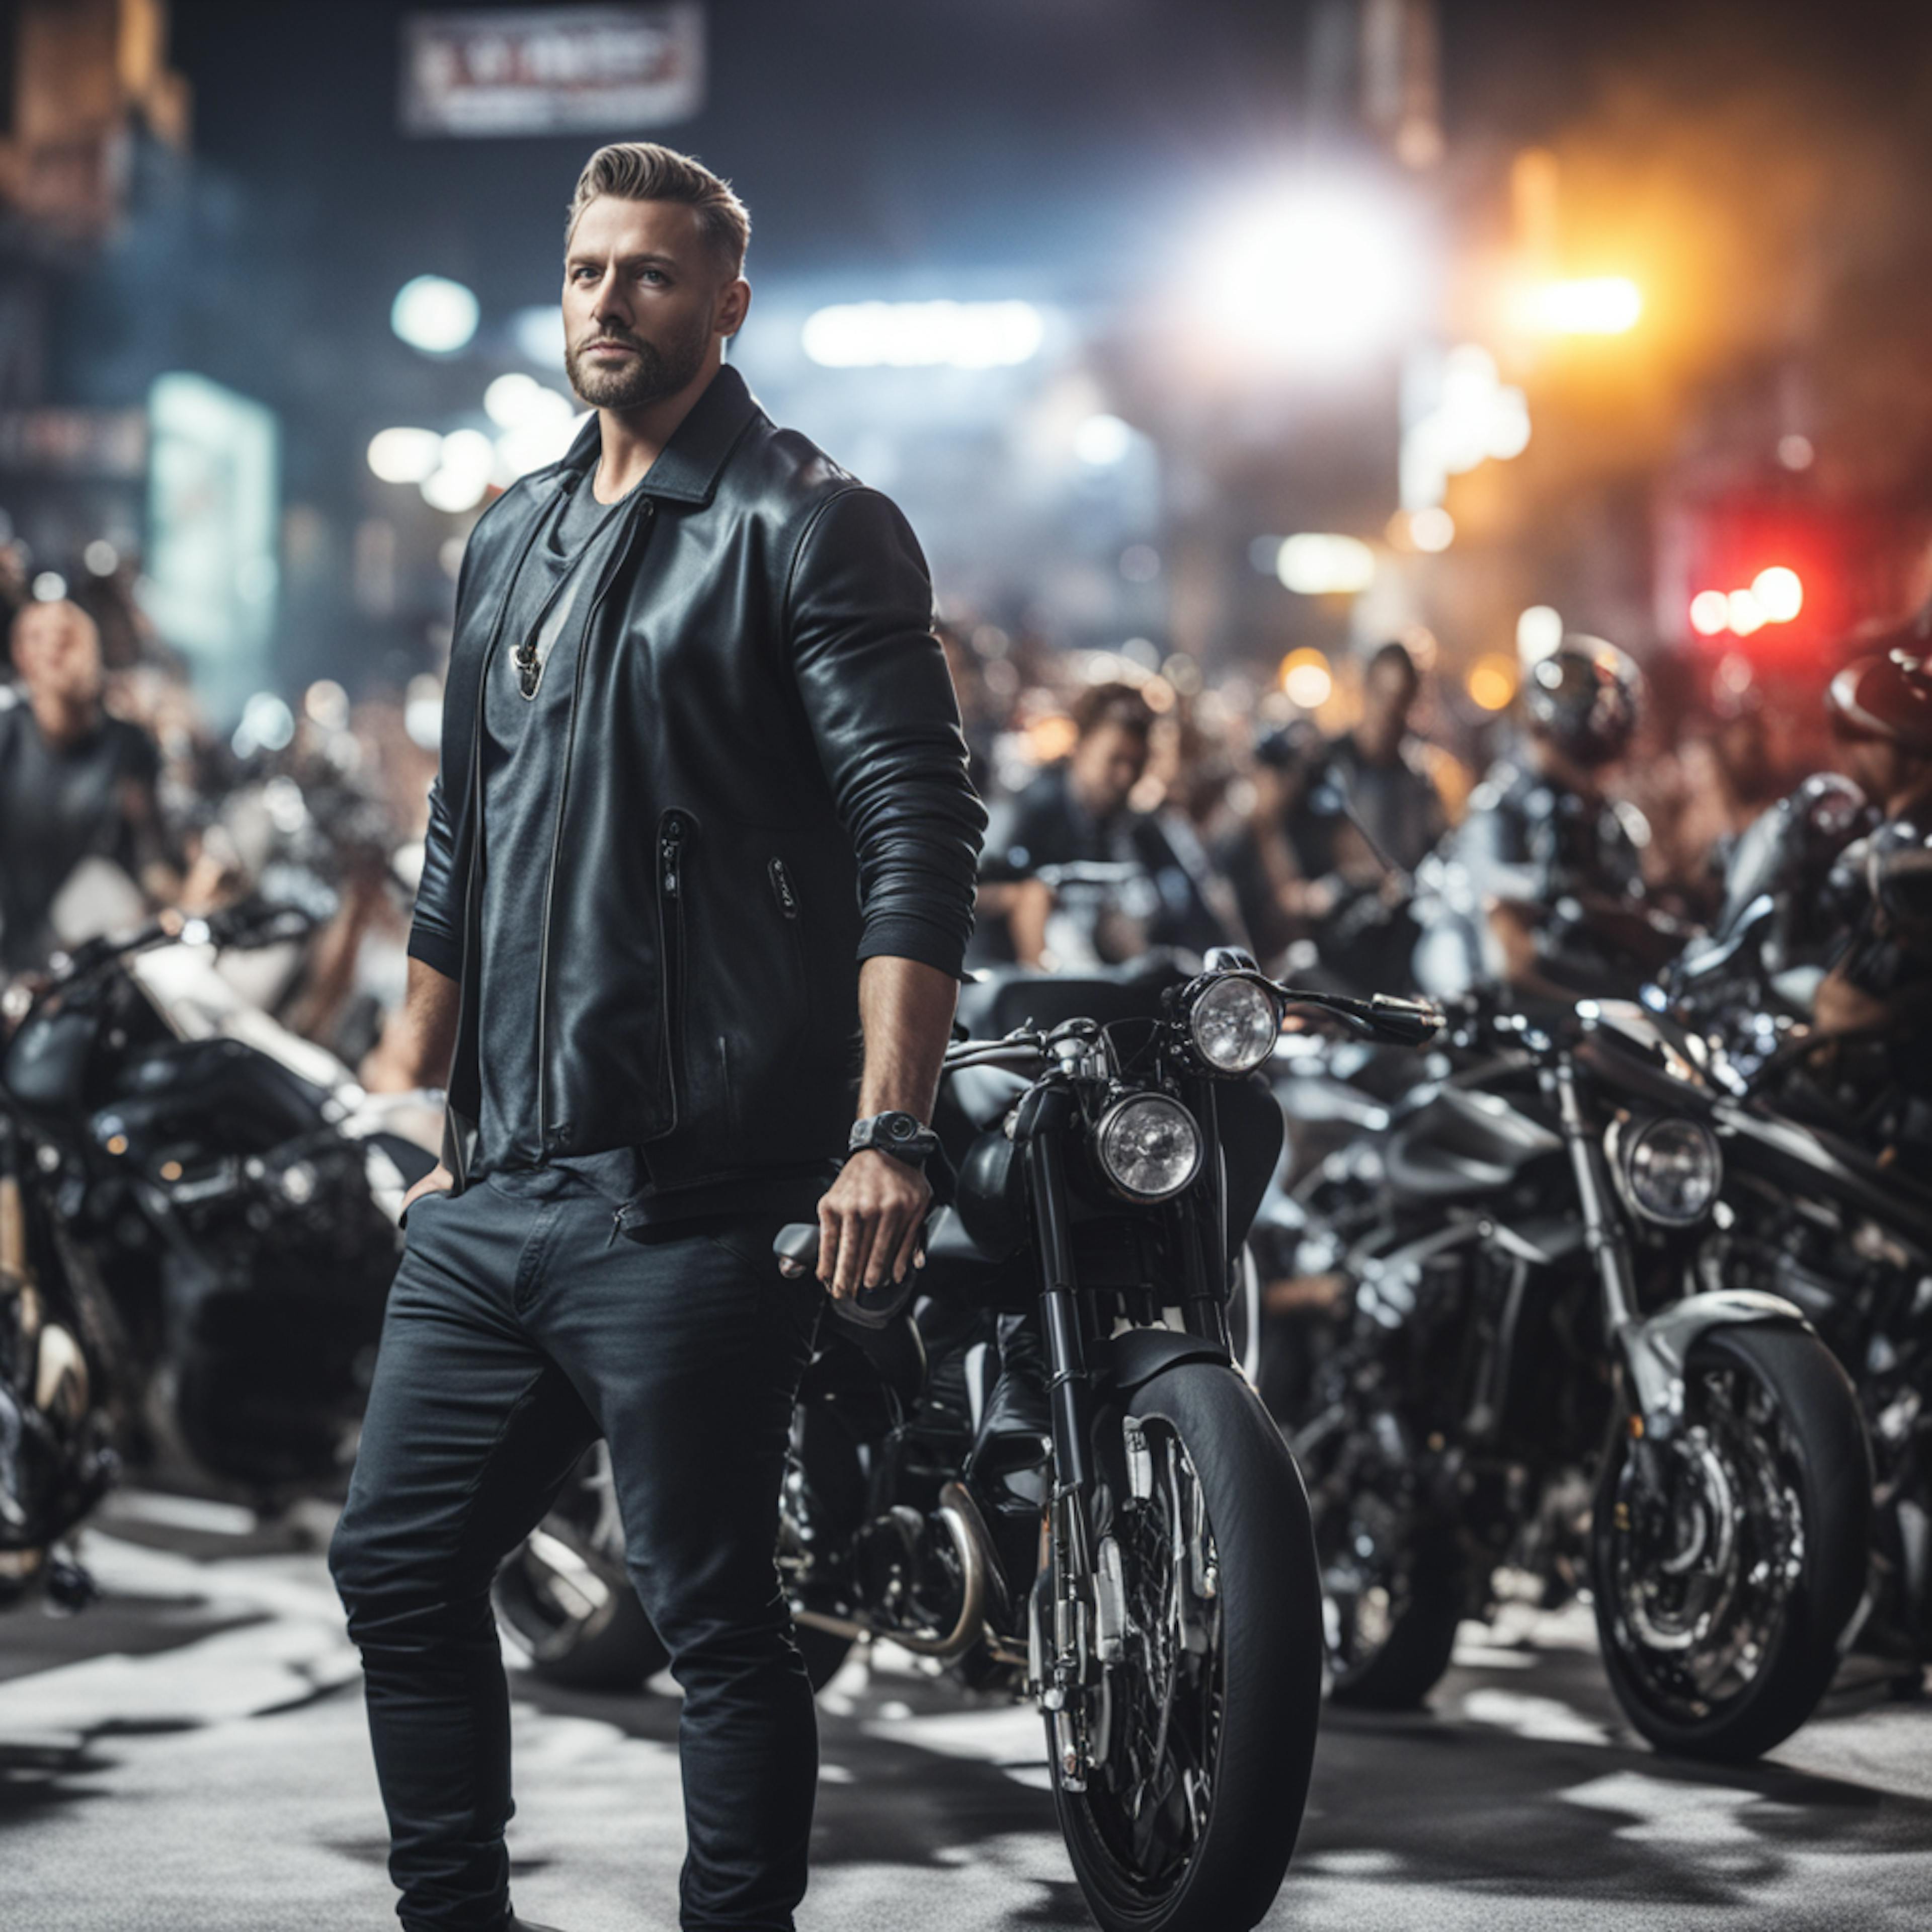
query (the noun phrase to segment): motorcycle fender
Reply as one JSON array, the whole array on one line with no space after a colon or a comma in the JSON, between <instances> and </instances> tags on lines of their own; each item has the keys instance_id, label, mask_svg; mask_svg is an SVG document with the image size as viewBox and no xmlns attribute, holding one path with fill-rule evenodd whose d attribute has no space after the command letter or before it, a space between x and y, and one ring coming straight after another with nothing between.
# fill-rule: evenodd
<instances>
[{"instance_id":1,"label":"motorcycle fender","mask_svg":"<svg viewBox=\"0 0 1932 1932\"><path fill-rule=\"evenodd\" d=\"M1798 1306L1781 1297L1753 1289L1722 1289L1688 1296L1624 1330L1621 1342L1646 1434L1660 1437L1670 1435L1681 1421L1684 1411L1685 1367L1690 1350L1700 1337L1716 1328L1775 1322L1810 1330L1810 1325Z\"/></svg>"},{"instance_id":2,"label":"motorcycle fender","mask_svg":"<svg viewBox=\"0 0 1932 1932\"><path fill-rule=\"evenodd\" d=\"M1157 1327L1127 1329L1094 1348L1096 1381L1104 1381L1110 1393L1123 1396L1139 1389L1159 1374L1180 1363L1200 1361L1229 1366L1228 1352L1212 1339Z\"/></svg>"}]
</instances>

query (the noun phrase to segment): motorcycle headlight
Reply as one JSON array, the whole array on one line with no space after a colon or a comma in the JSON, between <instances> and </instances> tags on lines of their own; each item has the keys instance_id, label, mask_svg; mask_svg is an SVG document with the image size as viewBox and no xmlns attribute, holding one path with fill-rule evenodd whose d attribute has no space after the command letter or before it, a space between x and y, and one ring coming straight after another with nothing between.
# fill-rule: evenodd
<instances>
[{"instance_id":1,"label":"motorcycle headlight","mask_svg":"<svg viewBox=\"0 0 1932 1932\"><path fill-rule=\"evenodd\" d=\"M1708 1126L1680 1116L1663 1116L1646 1120L1613 1123L1608 1139L1612 1171L1626 1204L1639 1216L1666 1226L1683 1227L1700 1220L1709 1210L1720 1190L1723 1174L1722 1157L1716 1138Z\"/></svg>"},{"instance_id":2,"label":"motorcycle headlight","mask_svg":"<svg viewBox=\"0 0 1932 1932\"><path fill-rule=\"evenodd\" d=\"M1258 980L1241 975L1231 975L1211 981L1194 1000L1187 1018L1192 1046L1203 1062L1217 1072L1234 1075L1251 1072L1266 1062L1280 1034L1281 1012L1275 994Z\"/></svg>"},{"instance_id":3,"label":"motorcycle headlight","mask_svg":"<svg viewBox=\"0 0 1932 1932\"><path fill-rule=\"evenodd\" d=\"M1163 1094L1142 1094L1130 1096L1116 1104L1100 1121L1095 1142L1100 1164L1107 1178L1120 1192L1137 1201L1153 1202L1168 1198L1184 1190L1197 1176L1202 1156L1202 1136L1192 1116L1184 1106Z\"/></svg>"}]
</instances>

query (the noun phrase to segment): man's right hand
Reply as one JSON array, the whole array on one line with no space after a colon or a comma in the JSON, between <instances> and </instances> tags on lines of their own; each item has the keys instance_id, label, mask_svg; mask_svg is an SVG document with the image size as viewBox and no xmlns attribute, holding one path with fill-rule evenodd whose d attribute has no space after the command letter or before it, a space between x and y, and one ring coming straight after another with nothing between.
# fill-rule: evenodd
<instances>
[{"instance_id":1,"label":"man's right hand","mask_svg":"<svg viewBox=\"0 0 1932 1932\"><path fill-rule=\"evenodd\" d=\"M448 1192L454 1186L454 1175L444 1166L440 1163L410 1188L404 1197L400 1213L406 1216L410 1208L422 1197L432 1192Z\"/></svg>"}]
</instances>

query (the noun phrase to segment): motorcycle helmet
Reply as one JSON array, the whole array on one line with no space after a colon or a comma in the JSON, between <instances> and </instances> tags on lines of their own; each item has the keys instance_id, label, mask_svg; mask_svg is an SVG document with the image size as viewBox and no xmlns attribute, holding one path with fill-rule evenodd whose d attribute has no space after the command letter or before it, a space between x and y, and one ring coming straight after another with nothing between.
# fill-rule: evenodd
<instances>
[{"instance_id":1,"label":"motorcycle helmet","mask_svg":"<svg viewBox=\"0 0 1932 1932\"><path fill-rule=\"evenodd\" d=\"M1531 665L1522 685L1523 712L1530 729L1581 766L1594 766L1612 761L1625 749L1636 727L1642 678L1634 662L1620 649L1602 640L1576 633L1564 635L1556 650Z\"/></svg>"},{"instance_id":2,"label":"motorcycle helmet","mask_svg":"<svg viewBox=\"0 0 1932 1932\"><path fill-rule=\"evenodd\" d=\"M1916 623L1893 640L1894 648L1855 659L1834 674L1827 689L1826 705L1835 730L1846 737L1888 740L1914 757L1932 757L1932 640L1920 637Z\"/></svg>"}]
</instances>

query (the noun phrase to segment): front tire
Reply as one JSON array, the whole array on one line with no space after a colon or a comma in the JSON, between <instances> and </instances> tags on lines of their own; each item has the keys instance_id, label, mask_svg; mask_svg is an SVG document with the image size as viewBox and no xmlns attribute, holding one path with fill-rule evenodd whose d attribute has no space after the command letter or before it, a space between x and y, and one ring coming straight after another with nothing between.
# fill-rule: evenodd
<instances>
[{"instance_id":1,"label":"front tire","mask_svg":"<svg viewBox=\"0 0 1932 1932\"><path fill-rule=\"evenodd\" d=\"M1067 1788L1050 1715L1047 1733L1059 1819L1078 1881L1103 1932L1246 1932L1268 1912L1286 1872L1305 1804L1322 1695L1322 1600L1306 1501L1292 1457L1265 1410L1238 1375L1219 1365L1186 1363L1162 1373L1130 1399L1130 1428L1141 1438L1148 1492L1124 1501L1114 1520L1130 1621L1123 1661L1106 1670L1106 1688L1087 1697L1090 1732L1104 1709L1110 1744L1078 1790Z\"/></svg>"},{"instance_id":2,"label":"front tire","mask_svg":"<svg viewBox=\"0 0 1932 1932\"><path fill-rule=\"evenodd\" d=\"M1774 1747L1808 1719L1838 1662L1839 1639L1862 1596L1867 1578L1873 1480L1869 1448L1854 1390L1843 1370L1817 1336L1794 1325L1751 1324L1710 1330L1693 1345L1686 1366L1684 1420L1671 1438L1649 1449L1656 1481L1646 1483L1631 1442L1622 1437L1608 1460L1594 1516L1592 1563L1596 1612L1605 1664L1613 1689L1630 1721L1660 1750L1719 1762L1744 1762Z\"/></svg>"}]
</instances>

